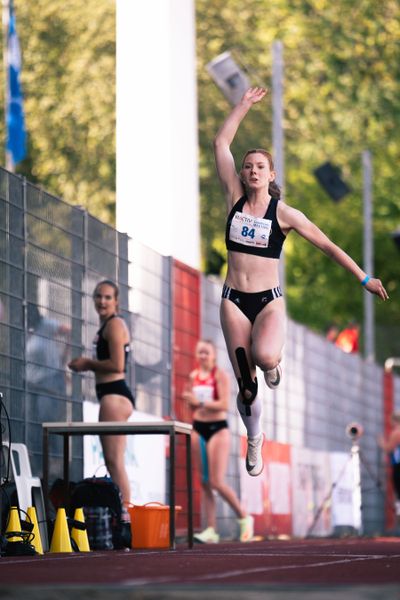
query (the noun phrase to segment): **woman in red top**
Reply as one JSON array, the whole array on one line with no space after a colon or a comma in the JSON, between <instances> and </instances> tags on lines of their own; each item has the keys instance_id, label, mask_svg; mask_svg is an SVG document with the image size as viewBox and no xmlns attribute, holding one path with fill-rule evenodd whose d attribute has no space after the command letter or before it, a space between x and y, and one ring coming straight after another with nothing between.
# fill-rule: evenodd
<instances>
[{"instance_id":1,"label":"woman in red top","mask_svg":"<svg viewBox=\"0 0 400 600\"><path fill-rule=\"evenodd\" d=\"M188 402L193 410L193 432L192 436L194 453L197 458L202 476L202 486L204 494L205 510L207 525L206 529L200 533L195 535L195 540L204 543L216 543L220 540L216 528L216 505L214 491L218 492L221 497L231 506L238 518L240 529L240 541L250 541L253 536L254 519L242 507L234 491L225 481L225 476L228 464L230 445L230 435L227 419L227 412L229 404L229 380L227 374L216 366L216 352L213 342L206 340L201 340L197 343L196 352L197 368L190 373L189 380L183 396Z\"/></svg>"}]
</instances>

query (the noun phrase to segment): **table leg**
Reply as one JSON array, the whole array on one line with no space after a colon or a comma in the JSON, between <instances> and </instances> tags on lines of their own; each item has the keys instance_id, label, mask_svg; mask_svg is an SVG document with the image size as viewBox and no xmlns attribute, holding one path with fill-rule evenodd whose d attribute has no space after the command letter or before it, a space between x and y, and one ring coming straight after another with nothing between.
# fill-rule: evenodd
<instances>
[{"instance_id":1,"label":"table leg","mask_svg":"<svg viewBox=\"0 0 400 600\"><path fill-rule=\"evenodd\" d=\"M192 476L191 453L191 435L185 435L186 441L186 475L187 483L188 505L188 544L191 549L193 546L193 507L192 484Z\"/></svg>"},{"instance_id":2,"label":"table leg","mask_svg":"<svg viewBox=\"0 0 400 600\"><path fill-rule=\"evenodd\" d=\"M169 532L170 538L170 548L175 549L175 431L171 431L169 436L170 446L170 462L169 485L169 494L170 516L170 528Z\"/></svg>"},{"instance_id":3,"label":"table leg","mask_svg":"<svg viewBox=\"0 0 400 600\"><path fill-rule=\"evenodd\" d=\"M43 476L43 492L44 498L45 512L46 518L48 518L49 510L49 492L48 488L49 480L48 467L49 469L48 444L48 430L45 428L43 428L43 436L42 441L43 445L42 452Z\"/></svg>"},{"instance_id":4,"label":"table leg","mask_svg":"<svg viewBox=\"0 0 400 600\"><path fill-rule=\"evenodd\" d=\"M65 490L66 494L68 493L69 485L69 440L70 438L68 434L64 434L63 437L63 473Z\"/></svg>"}]
</instances>

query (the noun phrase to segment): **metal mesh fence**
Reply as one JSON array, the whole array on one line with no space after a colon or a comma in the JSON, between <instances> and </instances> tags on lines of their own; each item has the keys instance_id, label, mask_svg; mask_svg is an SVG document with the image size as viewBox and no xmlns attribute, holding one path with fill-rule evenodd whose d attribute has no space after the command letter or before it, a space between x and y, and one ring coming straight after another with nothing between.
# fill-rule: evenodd
<instances>
[{"instance_id":1,"label":"metal mesh fence","mask_svg":"<svg viewBox=\"0 0 400 600\"><path fill-rule=\"evenodd\" d=\"M116 281L120 288L120 310L130 327L128 271L128 238L91 216L84 210L67 204L21 178L0 169L0 386L11 423L11 441L25 442L29 450L32 470L35 474L42 474L42 422L49 421L82 420L82 398L95 401L93 377L69 372L66 365L72 357L91 352L92 339L98 327L98 319L93 307L92 292L98 280L106 278ZM50 479L61 476L62 440L52 435L50 454ZM71 477L82 477L82 438L73 439ZM132 367L127 375L128 381L133 382Z\"/></svg>"},{"instance_id":2,"label":"metal mesh fence","mask_svg":"<svg viewBox=\"0 0 400 600\"><path fill-rule=\"evenodd\" d=\"M171 258L163 256L130 238L129 243L130 271L129 276L131 287L130 293L131 297L130 305L134 307L134 311L132 315L133 349L135 360L135 376L136 404L138 409L161 417L171 414L171 394L172 310L171 300L172 296L171 283Z\"/></svg>"},{"instance_id":3,"label":"metal mesh fence","mask_svg":"<svg viewBox=\"0 0 400 600\"><path fill-rule=\"evenodd\" d=\"M71 373L66 367L69 360L82 354L91 354L94 335L98 328L98 318L93 306L92 295L95 285L104 278L116 281L120 289L120 311L130 330L134 357L127 374L127 379L136 396L138 409L159 416L174 415L173 403L181 390L175 389L171 374L173 353L183 362L192 358L185 356L174 336L172 259L161 255L107 226L78 207L69 205L20 178L0 168L0 387L11 422L11 441L22 442L28 446L33 474L42 475L42 421L82 420L82 399L96 403L93 373ZM344 430L350 421L361 421L365 428L361 448L365 461L382 480L382 458L377 449L376 437L382 430L382 369L374 364L368 364L358 356L350 356L299 324L289 322L283 363L284 377L280 389L272 393L260 385L263 407L263 428L267 439L316 452L346 452L350 446ZM226 352L218 315L222 281L204 276L201 282L201 335L214 340L219 351L219 364L231 374L231 404L229 416L232 439L227 481L240 494L240 425L236 409L236 385ZM362 473L364 523L366 532L374 532L382 527L383 496L363 464ZM50 481L62 474L62 440L51 435L50 460ZM71 478L82 478L83 438L73 438ZM218 507L219 527L227 535L234 535L236 526L229 508L221 503ZM174 325L183 339L193 335L193 323L184 321L182 312L182 322ZM399 407L400 397L399 378L395 378L395 407Z\"/></svg>"}]
</instances>

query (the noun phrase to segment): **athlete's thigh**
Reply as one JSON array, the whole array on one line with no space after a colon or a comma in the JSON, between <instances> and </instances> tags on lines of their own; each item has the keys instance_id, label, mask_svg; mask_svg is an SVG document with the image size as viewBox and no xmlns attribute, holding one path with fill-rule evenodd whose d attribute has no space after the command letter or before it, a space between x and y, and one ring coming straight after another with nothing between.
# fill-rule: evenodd
<instances>
[{"instance_id":1,"label":"athlete's thigh","mask_svg":"<svg viewBox=\"0 0 400 600\"><path fill-rule=\"evenodd\" d=\"M257 316L253 326L252 335L252 347L253 355L256 356L268 349L268 353L275 355L281 355L285 340L286 330L286 315L285 306L283 298L278 298L269 303Z\"/></svg>"},{"instance_id":2,"label":"athlete's thigh","mask_svg":"<svg viewBox=\"0 0 400 600\"><path fill-rule=\"evenodd\" d=\"M254 378L255 367L251 358L251 348L252 324L249 320L235 304L230 300L226 299L222 299L220 309L220 315L221 325L224 336L229 357L236 376L237 378L241 376L240 371L235 352L237 348L241 347L245 349L246 355Z\"/></svg>"},{"instance_id":3,"label":"athlete's thigh","mask_svg":"<svg viewBox=\"0 0 400 600\"><path fill-rule=\"evenodd\" d=\"M230 432L228 428L225 428L220 430L211 437L207 444L207 452L209 468L210 480L215 482L219 480L223 480L227 469L230 449Z\"/></svg>"}]
</instances>

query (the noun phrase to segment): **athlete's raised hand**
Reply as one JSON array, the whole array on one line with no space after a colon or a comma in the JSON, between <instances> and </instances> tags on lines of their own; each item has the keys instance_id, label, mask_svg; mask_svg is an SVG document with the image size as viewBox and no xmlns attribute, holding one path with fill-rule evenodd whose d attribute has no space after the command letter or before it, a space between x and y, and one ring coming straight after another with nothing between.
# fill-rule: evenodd
<instances>
[{"instance_id":1,"label":"athlete's raised hand","mask_svg":"<svg viewBox=\"0 0 400 600\"><path fill-rule=\"evenodd\" d=\"M252 88L249 88L245 93L243 96L242 100L246 102L251 102L249 103L254 104L260 102L264 97L267 93L267 89L260 87L256 87Z\"/></svg>"}]
</instances>

